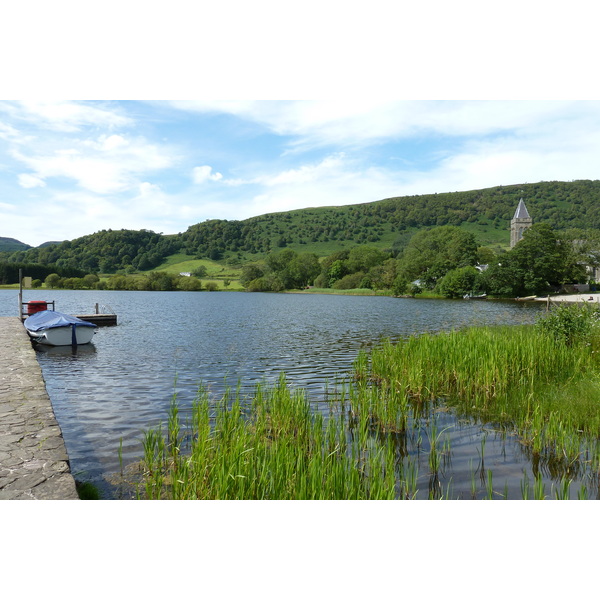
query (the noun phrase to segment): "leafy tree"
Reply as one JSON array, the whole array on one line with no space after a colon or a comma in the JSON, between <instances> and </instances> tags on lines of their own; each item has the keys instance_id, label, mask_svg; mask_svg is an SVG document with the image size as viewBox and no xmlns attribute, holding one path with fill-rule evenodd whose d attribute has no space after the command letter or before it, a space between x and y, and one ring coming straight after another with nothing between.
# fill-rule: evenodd
<instances>
[{"instance_id":1,"label":"leafy tree","mask_svg":"<svg viewBox=\"0 0 600 600\"><path fill-rule=\"evenodd\" d=\"M274 272L283 272L287 268L289 263L295 258L297 257L297 253L290 249L285 249L280 252L269 254L266 259L266 264L269 269Z\"/></svg>"},{"instance_id":2,"label":"leafy tree","mask_svg":"<svg viewBox=\"0 0 600 600\"><path fill-rule=\"evenodd\" d=\"M345 260L337 260L331 264L327 271L328 286L331 285L338 280L349 274L349 270L347 264Z\"/></svg>"},{"instance_id":3,"label":"leafy tree","mask_svg":"<svg viewBox=\"0 0 600 600\"><path fill-rule=\"evenodd\" d=\"M99 277L97 275L93 274L89 274L83 277L83 287L90 289L93 289L99 281Z\"/></svg>"},{"instance_id":4,"label":"leafy tree","mask_svg":"<svg viewBox=\"0 0 600 600\"><path fill-rule=\"evenodd\" d=\"M488 265L493 263L497 260L497 256L495 252L491 248L485 247L479 247L477 250L477 263L481 265Z\"/></svg>"},{"instance_id":5,"label":"leafy tree","mask_svg":"<svg viewBox=\"0 0 600 600\"><path fill-rule=\"evenodd\" d=\"M334 289L338 289L342 290L347 289L356 289L361 287L361 283L365 277L365 272L357 272L345 276L338 280L333 283L332 288Z\"/></svg>"},{"instance_id":6,"label":"leafy tree","mask_svg":"<svg viewBox=\"0 0 600 600\"><path fill-rule=\"evenodd\" d=\"M467 294L473 293L476 289L479 276L479 272L474 267L469 266L451 270L443 277L439 281L435 289L447 298L460 298Z\"/></svg>"},{"instance_id":7,"label":"leafy tree","mask_svg":"<svg viewBox=\"0 0 600 600\"><path fill-rule=\"evenodd\" d=\"M313 253L302 253L295 256L288 264L284 271L285 272L288 285L298 288L303 288L312 283L319 273L321 269L318 257Z\"/></svg>"},{"instance_id":8,"label":"leafy tree","mask_svg":"<svg viewBox=\"0 0 600 600\"><path fill-rule=\"evenodd\" d=\"M389 257L383 264L373 266L369 269L368 274L371 284L372 289L392 289L397 273L398 260Z\"/></svg>"},{"instance_id":9,"label":"leafy tree","mask_svg":"<svg viewBox=\"0 0 600 600\"><path fill-rule=\"evenodd\" d=\"M60 277L57 273L52 273L45 278L45 283L46 287L53 289L58 287L61 278Z\"/></svg>"},{"instance_id":10,"label":"leafy tree","mask_svg":"<svg viewBox=\"0 0 600 600\"><path fill-rule=\"evenodd\" d=\"M179 277L177 284L177 289L184 291L200 291L202 288L202 282L198 278L194 277Z\"/></svg>"},{"instance_id":11,"label":"leafy tree","mask_svg":"<svg viewBox=\"0 0 600 600\"><path fill-rule=\"evenodd\" d=\"M448 225L421 231L413 236L400 257L399 270L409 280L422 279L431 290L435 287L436 282L450 270L466 266L473 266L477 260L477 246L473 234L454 226Z\"/></svg>"},{"instance_id":12,"label":"leafy tree","mask_svg":"<svg viewBox=\"0 0 600 600\"><path fill-rule=\"evenodd\" d=\"M350 250L348 258L346 262L348 272L353 273L360 271L366 272L374 266L382 264L389 256L388 254L376 248L368 246L355 246Z\"/></svg>"},{"instance_id":13,"label":"leafy tree","mask_svg":"<svg viewBox=\"0 0 600 600\"><path fill-rule=\"evenodd\" d=\"M242 268L242 272L240 278L240 282L244 287L248 287L251 282L260 278L264 276L264 270L256 265L246 265Z\"/></svg>"},{"instance_id":14,"label":"leafy tree","mask_svg":"<svg viewBox=\"0 0 600 600\"><path fill-rule=\"evenodd\" d=\"M204 265L199 265L197 268L192 271L192 275L197 278L201 278L206 277L207 273L207 267Z\"/></svg>"},{"instance_id":15,"label":"leafy tree","mask_svg":"<svg viewBox=\"0 0 600 600\"><path fill-rule=\"evenodd\" d=\"M504 255L499 263L491 265L481 278L484 286L489 293L501 296L525 296L544 293L553 289L559 289L564 283L578 281L585 277L585 268L572 242L554 230L549 224L535 224L526 231L521 241L509 252Z\"/></svg>"},{"instance_id":16,"label":"leafy tree","mask_svg":"<svg viewBox=\"0 0 600 600\"><path fill-rule=\"evenodd\" d=\"M562 284L571 281L576 281L585 276L585 268L577 262L577 257L572 244L556 233L550 225L542 223L534 225L526 231L522 239L512 250L509 254L509 261L517 271L517 279L521 295L526 295L532 293L540 293L552 288L560 288Z\"/></svg>"}]
</instances>

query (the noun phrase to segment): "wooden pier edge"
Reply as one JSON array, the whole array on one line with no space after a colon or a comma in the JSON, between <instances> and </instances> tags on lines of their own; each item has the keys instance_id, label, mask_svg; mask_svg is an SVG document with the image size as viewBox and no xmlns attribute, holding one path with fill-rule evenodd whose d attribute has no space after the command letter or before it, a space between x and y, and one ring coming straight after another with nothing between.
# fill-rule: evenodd
<instances>
[{"instance_id":1,"label":"wooden pier edge","mask_svg":"<svg viewBox=\"0 0 600 600\"><path fill-rule=\"evenodd\" d=\"M86 315L75 315L76 317L85 321L93 323L99 326L108 326L117 325L117 314L88 314Z\"/></svg>"}]
</instances>

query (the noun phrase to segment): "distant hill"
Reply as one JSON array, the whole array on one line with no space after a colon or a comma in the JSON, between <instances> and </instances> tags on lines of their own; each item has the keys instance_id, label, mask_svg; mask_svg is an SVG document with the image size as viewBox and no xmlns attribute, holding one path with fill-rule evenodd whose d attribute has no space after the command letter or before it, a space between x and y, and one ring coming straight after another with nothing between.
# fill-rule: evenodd
<instances>
[{"instance_id":1,"label":"distant hill","mask_svg":"<svg viewBox=\"0 0 600 600\"><path fill-rule=\"evenodd\" d=\"M57 245L62 243L62 241L47 241L37 247L39 248L45 248L49 246Z\"/></svg>"},{"instance_id":2,"label":"distant hill","mask_svg":"<svg viewBox=\"0 0 600 600\"><path fill-rule=\"evenodd\" d=\"M0 252L12 252L22 250L26 250L32 247L12 238L0 237Z\"/></svg>"},{"instance_id":3,"label":"distant hill","mask_svg":"<svg viewBox=\"0 0 600 600\"><path fill-rule=\"evenodd\" d=\"M447 225L461 226L474 234L479 244L497 249L508 249L510 239L509 226L520 198L524 199L534 222L546 222L558 230L573 229L600 229L600 181L583 180L570 182L546 182L495 187L472 191L396 197L363 204L334 207L309 208L280 213L274 213L239 221L207 221L192 226L180 236L183 251L189 254L214 258L228 256L262 254L288 246L297 251L314 252L322 256L354 244L367 244L382 248L401 250L418 229Z\"/></svg>"},{"instance_id":4,"label":"distant hill","mask_svg":"<svg viewBox=\"0 0 600 600\"><path fill-rule=\"evenodd\" d=\"M190 226L185 232L168 236L145 230L105 230L70 241L33 248L22 245L15 251L5 251L0 256L0 261L52 264L62 267L83 269L89 272L144 271L155 268L169 256L178 253L195 258L225 259L238 264L262 258L267 254L287 247L300 252L313 252L322 257L360 243L400 253L413 234L421 229L444 225L460 226L474 234L478 244L502 251L509 248L509 226L520 198L524 199L534 223L547 223L557 230L575 229L600 231L600 181L580 180L569 182L556 181L495 187L471 191L397 197L356 205L310 208L264 215L244 220L210 220Z\"/></svg>"}]
</instances>

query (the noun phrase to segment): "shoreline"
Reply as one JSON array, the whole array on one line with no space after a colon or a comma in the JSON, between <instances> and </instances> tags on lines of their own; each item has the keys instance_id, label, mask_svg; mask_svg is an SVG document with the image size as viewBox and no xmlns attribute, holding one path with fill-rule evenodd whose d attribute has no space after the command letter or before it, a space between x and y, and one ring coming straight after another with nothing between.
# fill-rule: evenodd
<instances>
[{"instance_id":1,"label":"shoreline","mask_svg":"<svg viewBox=\"0 0 600 600\"><path fill-rule=\"evenodd\" d=\"M577 294L562 294L554 296L541 297L536 297L534 301L539 302L547 302L549 298L550 302L561 302L584 303L600 303L600 293L581 293Z\"/></svg>"}]
</instances>

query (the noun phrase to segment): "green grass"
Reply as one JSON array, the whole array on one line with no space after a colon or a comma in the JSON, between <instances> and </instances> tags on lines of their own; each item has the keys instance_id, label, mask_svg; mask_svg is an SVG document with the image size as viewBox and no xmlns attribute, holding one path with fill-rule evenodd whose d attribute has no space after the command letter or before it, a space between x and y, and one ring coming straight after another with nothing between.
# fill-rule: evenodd
<instances>
[{"instance_id":1,"label":"green grass","mask_svg":"<svg viewBox=\"0 0 600 600\"><path fill-rule=\"evenodd\" d=\"M374 449L366 421L357 423L352 427L353 437L349 441L344 415L339 415L325 420L321 414L313 414L303 392L290 390L283 377L277 386L269 388L259 385L249 408L244 408L239 394L232 398L227 395L213 407L205 391L201 391L194 405L191 418L193 435L189 439L181 435L182 425L176 404L172 404L167 434L158 429L147 432L145 437L144 482L143 497L153 499L388 499L396 497L399 480L403 480L401 466L397 463L391 442L380 444Z\"/></svg>"},{"instance_id":2,"label":"green grass","mask_svg":"<svg viewBox=\"0 0 600 600\"><path fill-rule=\"evenodd\" d=\"M377 291L366 288L360 288L344 290L329 288L320 288L313 287L303 290L288 290L287 293L310 294L348 295L359 295L382 296L392 295L391 291Z\"/></svg>"},{"instance_id":3,"label":"green grass","mask_svg":"<svg viewBox=\"0 0 600 600\"><path fill-rule=\"evenodd\" d=\"M100 500L101 498L100 492L96 485L90 482L84 482L75 480L75 482L78 495L81 500Z\"/></svg>"},{"instance_id":4,"label":"green grass","mask_svg":"<svg viewBox=\"0 0 600 600\"><path fill-rule=\"evenodd\" d=\"M366 412L385 429L396 428L406 422L410 410L416 405L442 400L445 406L451 407L460 415L486 423L495 423L517 433L526 449L534 456L570 464L580 461L583 446L596 456L600 426L600 340L597 330L589 343L568 345L539 328L530 326L479 327L433 335L425 334L395 345L388 343L372 351L371 355L361 354L356 365L356 377L360 389L352 396L356 411Z\"/></svg>"},{"instance_id":5,"label":"green grass","mask_svg":"<svg viewBox=\"0 0 600 600\"><path fill-rule=\"evenodd\" d=\"M520 485L522 498L570 499L572 482L579 477L577 498L589 497L588 485L597 488L600 465L600 335L595 321L590 335L581 342L569 342L542 326L474 327L456 331L416 336L396 344L386 342L356 359L352 384L343 382L329 397L329 416L312 410L302 390L291 391L282 377L276 386L259 385L248 399L229 392L220 400L213 400L202 389L187 421L183 420L175 400L172 404L166 433L159 429L146 432L142 498L250 499L382 499L422 497L453 498L452 477L446 476L452 462L452 447L446 430L438 425L439 412L449 410L462 419L518 437L522 452L531 460L533 476L524 473ZM470 497L491 499L508 498L508 483L496 479L485 459L486 434L478 451L476 470L472 462ZM540 464L553 478L548 490L540 474Z\"/></svg>"},{"instance_id":6,"label":"green grass","mask_svg":"<svg viewBox=\"0 0 600 600\"><path fill-rule=\"evenodd\" d=\"M218 262L207 259L190 259L189 255L183 254L175 254L170 256L160 265L150 271L163 271L172 274L178 274L181 272L191 272L200 267L205 267L207 272L207 278L216 279L239 279L241 272L241 267L228 265L223 262Z\"/></svg>"},{"instance_id":7,"label":"green grass","mask_svg":"<svg viewBox=\"0 0 600 600\"><path fill-rule=\"evenodd\" d=\"M492 248L497 252L502 250L507 251L510 247L510 235L509 222L502 228L495 228L492 222L472 223L466 222L461 224L461 227L475 236L478 245Z\"/></svg>"}]
</instances>

